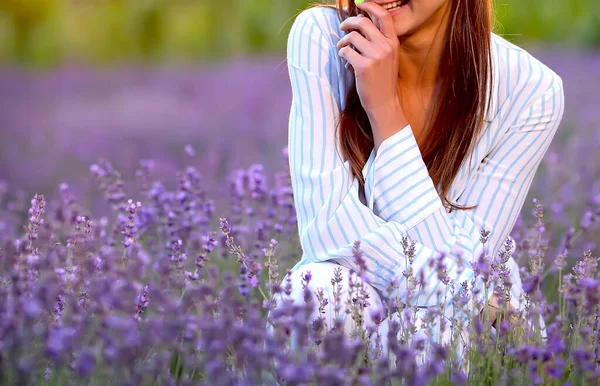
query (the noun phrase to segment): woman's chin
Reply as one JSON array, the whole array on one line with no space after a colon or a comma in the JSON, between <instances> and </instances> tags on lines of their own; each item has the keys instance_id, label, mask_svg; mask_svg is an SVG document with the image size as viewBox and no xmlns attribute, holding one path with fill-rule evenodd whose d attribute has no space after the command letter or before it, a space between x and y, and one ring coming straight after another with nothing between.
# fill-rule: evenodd
<instances>
[{"instance_id":1,"label":"woman's chin","mask_svg":"<svg viewBox=\"0 0 600 386\"><path fill-rule=\"evenodd\" d=\"M412 33L413 32L409 29L411 28L406 28L406 26L402 26L404 27L397 27L395 28L396 36L399 38L405 38L411 35Z\"/></svg>"}]
</instances>

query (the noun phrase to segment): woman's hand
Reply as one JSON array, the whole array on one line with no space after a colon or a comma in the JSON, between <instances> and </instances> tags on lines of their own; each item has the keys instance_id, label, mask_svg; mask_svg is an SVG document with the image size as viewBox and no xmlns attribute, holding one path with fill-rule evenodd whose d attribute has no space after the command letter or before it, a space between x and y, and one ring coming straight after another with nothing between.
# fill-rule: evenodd
<instances>
[{"instance_id":1,"label":"woman's hand","mask_svg":"<svg viewBox=\"0 0 600 386\"><path fill-rule=\"evenodd\" d=\"M489 318L494 328L498 331L500 327L498 322L501 316L503 321L508 316L503 314L503 309L495 292L490 298L487 305ZM507 309L507 314L511 316L509 321L511 328L517 328L521 329L519 341L522 343L530 329L529 325L518 317L518 312L511 303L506 303Z\"/></svg>"},{"instance_id":2,"label":"woman's hand","mask_svg":"<svg viewBox=\"0 0 600 386\"><path fill-rule=\"evenodd\" d=\"M375 17L379 24L379 29L371 19L364 16L350 17L341 24L340 28L345 31L354 30L341 38L337 45L339 55L347 60L353 68L356 80L356 88L363 107L369 116L377 116L381 113L389 114L390 109L400 109L397 81L398 77L398 56L399 42L393 26L392 16L381 6L373 2L359 3L357 7Z\"/></svg>"}]
</instances>

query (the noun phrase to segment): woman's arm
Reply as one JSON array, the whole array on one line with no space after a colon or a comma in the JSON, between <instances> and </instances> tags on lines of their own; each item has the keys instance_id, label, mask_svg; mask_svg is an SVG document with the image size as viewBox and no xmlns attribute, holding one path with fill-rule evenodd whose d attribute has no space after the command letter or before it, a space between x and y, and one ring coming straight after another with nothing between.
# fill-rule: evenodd
<instances>
[{"instance_id":1,"label":"woman's arm","mask_svg":"<svg viewBox=\"0 0 600 386\"><path fill-rule=\"evenodd\" d=\"M564 92L561 78L530 57L529 62L521 61L520 79L511 75L510 67L505 70L506 81L513 91L508 102L504 104L494 123L502 135L490 153L485 156L472 179L457 201L459 205L479 205L473 210L446 212L431 180L412 132L404 128L383 142L377 153L373 150L366 166L366 176L365 191L369 208L386 221L396 221L407 227L414 236L428 245L458 245L475 257L481 245L477 232L482 225L491 232L487 241L491 257L496 257L501 245L509 234L523 205L536 171L558 128L564 109ZM489 299L497 307L499 299ZM490 306L490 315L495 316L495 310Z\"/></svg>"}]
</instances>

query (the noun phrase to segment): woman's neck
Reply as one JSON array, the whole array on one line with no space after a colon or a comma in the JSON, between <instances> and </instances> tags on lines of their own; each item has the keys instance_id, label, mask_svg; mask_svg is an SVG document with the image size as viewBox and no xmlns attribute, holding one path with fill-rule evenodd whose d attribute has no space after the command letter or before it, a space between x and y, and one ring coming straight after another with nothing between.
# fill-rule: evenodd
<instances>
[{"instance_id":1,"label":"woman's neck","mask_svg":"<svg viewBox=\"0 0 600 386\"><path fill-rule=\"evenodd\" d=\"M424 23L418 31L408 36L400 36L399 59L399 71L398 82L406 88L423 88L428 89L432 88L437 84L441 58L444 47L444 38L448 24L449 16L449 6L450 2L446 2L429 20Z\"/></svg>"}]
</instances>

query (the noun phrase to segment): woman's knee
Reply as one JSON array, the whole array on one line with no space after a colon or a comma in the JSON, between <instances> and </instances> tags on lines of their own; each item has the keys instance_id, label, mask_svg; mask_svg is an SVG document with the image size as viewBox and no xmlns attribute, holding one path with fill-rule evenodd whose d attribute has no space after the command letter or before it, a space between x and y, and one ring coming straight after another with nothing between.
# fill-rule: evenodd
<instances>
[{"instance_id":1,"label":"woman's knee","mask_svg":"<svg viewBox=\"0 0 600 386\"><path fill-rule=\"evenodd\" d=\"M371 326L375 323L371 314L379 312L385 318L383 303L379 294L375 288L362 280L348 268L332 261L309 263L292 272L290 277L292 289L290 297L296 305L304 303L304 294L303 283L308 272L310 272L308 284L313 300L312 318L319 316L319 301L315 295L321 287L323 296L327 303L323 308L320 316L324 318L328 328L332 327L335 321L336 313L335 314L336 301L339 301L339 308L337 316L343 323L345 331L349 332L352 328L352 317L347 315L348 299L357 297L356 291L349 292L351 283L361 283L368 302L362 314L365 326ZM285 288L287 280L287 274L281 284Z\"/></svg>"}]
</instances>

